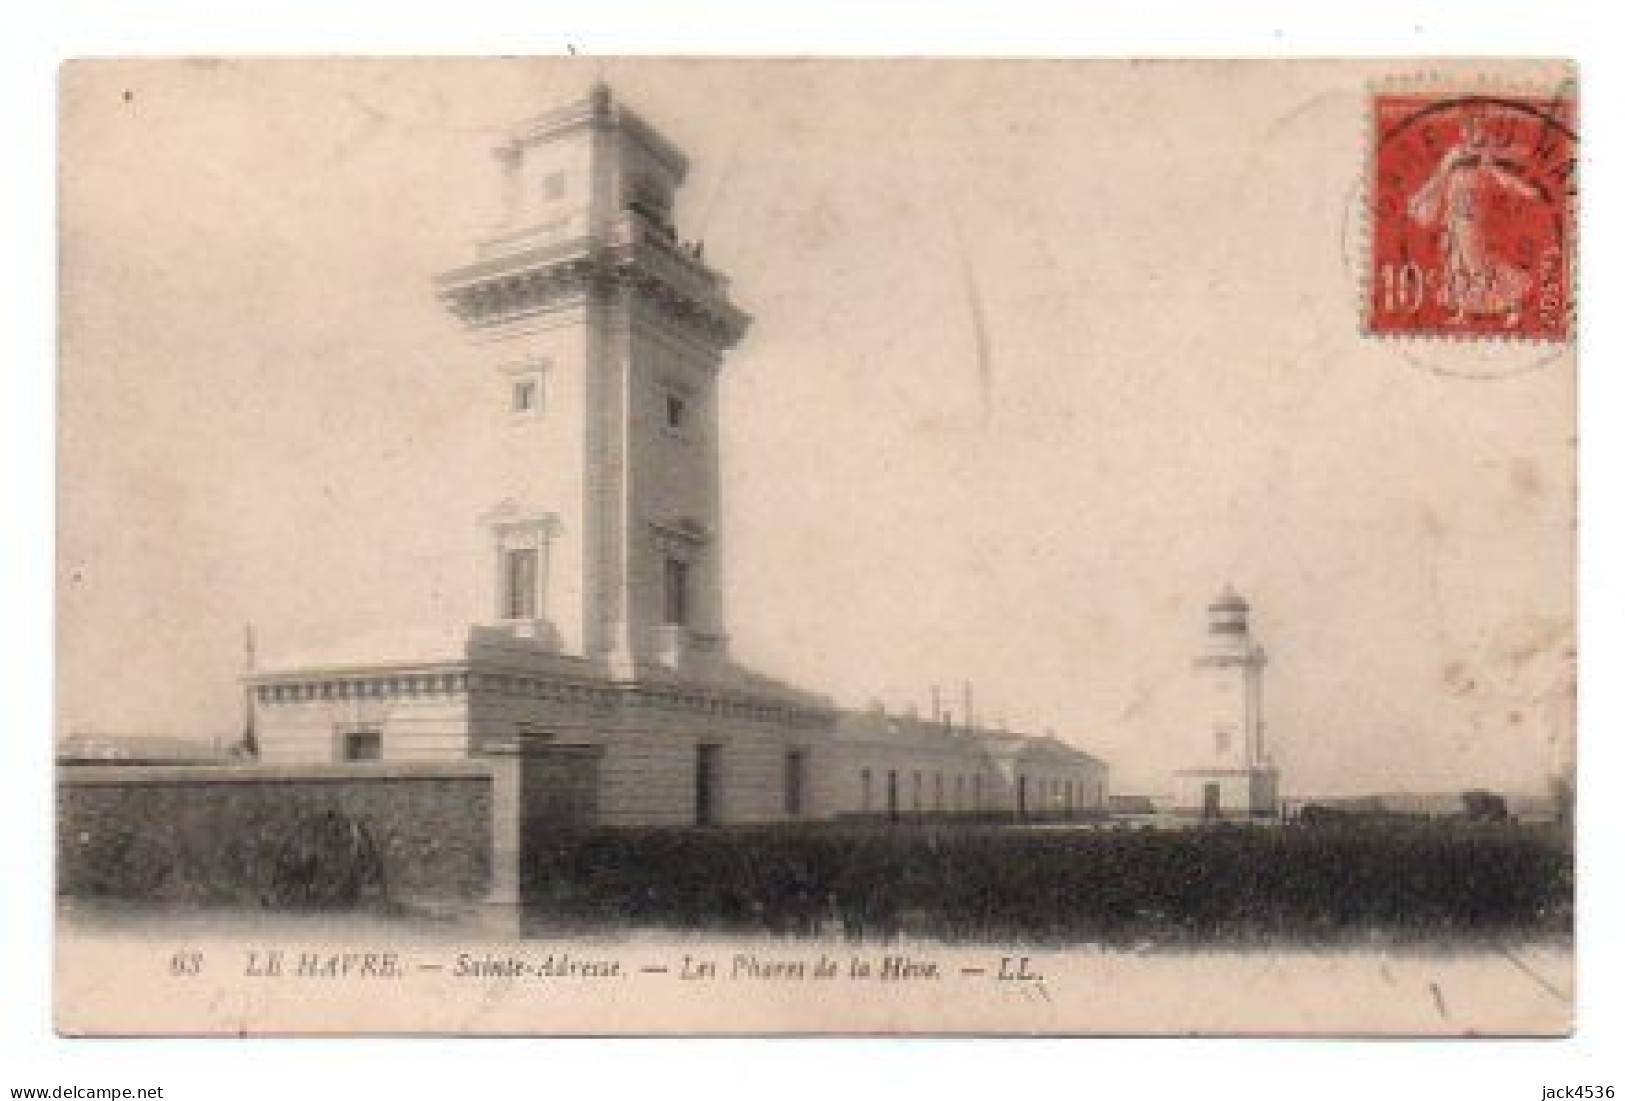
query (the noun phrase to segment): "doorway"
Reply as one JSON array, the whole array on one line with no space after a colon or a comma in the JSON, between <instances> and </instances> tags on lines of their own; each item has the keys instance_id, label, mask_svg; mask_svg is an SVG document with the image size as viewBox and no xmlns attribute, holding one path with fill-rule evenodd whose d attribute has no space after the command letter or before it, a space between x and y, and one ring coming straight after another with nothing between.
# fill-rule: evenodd
<instances>
[{"instance_id":1,"label":"doorway","mask_svg":"<svg viewBox=\"0 0 1625 1101\"><path fill-rule=\"evenodd\" d=\"M712 825L715 820L715 811L718 756L721 746L713 744L701 744L696 747L694 796L695 797L694 812L695 824L701 826Z\"/></svg>"},{"instance_id":2,"label":"doorway","mask_svg":"<svg viewBox=\"0 0 1625 1101\"><path fill-rule=\"evenodd\" d=\"M785 762L785 815L791 819L801 817L804 812L806 777L806 754L804 750L796 749L787 752Z\"/></svg>"},{"instance_id":3,"label":"doorway","mask_svg":"<svg viewBox=\"0 0 1625 1101\"><path fill-rule=\"evenodd\" d=\"M1203 784L1202 815L1203 819L1217 819L1222 815L1221 793L1221 785L1216 782L1208 782Z\"/></svg>"}]
</instances>

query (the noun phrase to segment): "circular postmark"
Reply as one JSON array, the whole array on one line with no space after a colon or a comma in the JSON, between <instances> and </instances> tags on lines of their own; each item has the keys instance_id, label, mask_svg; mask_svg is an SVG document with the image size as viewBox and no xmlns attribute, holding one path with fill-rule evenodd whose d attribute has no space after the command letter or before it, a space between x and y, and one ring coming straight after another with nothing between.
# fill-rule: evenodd
<instances>
[{"instance_id":1,"label":"circular postmark","mask_svg":"<svg viewBox=\"0 0 1625 1101\"><path fill-rule=\"evenodd\" d=\"M1395 340L1409 359L1430 370L1459 377L1504 377L1541 367L1566 354L1574 323L1574 206L1578 144L1572 95L1566 90L1551 96L1476 94L1373 93L1371 100L1371 159L1366 186L1352 194L1345 226L1345 249L1361 258L1364 329L1368 336Z\"/></svg>"}]
</instances>

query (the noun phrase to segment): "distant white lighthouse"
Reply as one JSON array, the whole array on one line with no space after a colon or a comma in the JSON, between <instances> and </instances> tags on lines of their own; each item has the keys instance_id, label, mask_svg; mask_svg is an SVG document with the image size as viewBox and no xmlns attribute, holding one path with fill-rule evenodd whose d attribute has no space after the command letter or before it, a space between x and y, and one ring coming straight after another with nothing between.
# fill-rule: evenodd
<instances>
[{"instance_id":1,"label":"distant white lighthouse","mask_svg":"<svg viewBox=\"0 0 1625 1101\"><path fill-rule=\"evenodd\" d=\"M1209 606L1204 648L1195 662L1195 674L1200 683L1197 695L1199 711L1192 726L1193 743L1187 747L1189 766L1175 773L1175 805L1180 815L1205 819L1267 819L1278 815L1278 772L1270 760L1263 738L1261 681L1266 658L1263 650L1253 642L1248 624L1249 604L1229 587Z\"/></svg>"}]
</instances>

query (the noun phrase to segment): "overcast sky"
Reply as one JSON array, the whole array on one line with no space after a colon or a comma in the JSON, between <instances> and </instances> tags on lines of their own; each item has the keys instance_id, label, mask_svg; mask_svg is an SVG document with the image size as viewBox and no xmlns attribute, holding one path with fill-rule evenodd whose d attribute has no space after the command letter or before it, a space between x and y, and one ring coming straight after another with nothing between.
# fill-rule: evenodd
<instances>
[{"instance_id":1,"label":"overcast sky","mask_svg":"<svg viewBox=\"0 0 1625 1101\"><path fill-rule=\"evenodd\" d=\"M78 65L64 76L60 694L61 730L229 737L239 728L243 623L271 654L387 630L462 624L485 615L489 589L478 516L503 495L479 479L493 426L492 374L432 296L431 275L462 262L498 212L494 143L512 123L577 97L596 74L692 158L676 218L757 320L721 380L726 598L735 657L851 704L929 705L929 686L974 680L980 715L1058 734L1110 761L1118 791L1164 791L1200 721L1186 696L1207 602L1228 581L1252 599L1266 671L1267 736L1291 794L1538 784L1549 763L1547 705L1572 625L1572 363L1565 354L1405 345L1360 336L1358 274L1367 68L1259 65L500 62ZM988 377L985 408L968 282L980 295ZM1507 377L1462 378L1463 365Z\"/></svg>"}]
</instances>

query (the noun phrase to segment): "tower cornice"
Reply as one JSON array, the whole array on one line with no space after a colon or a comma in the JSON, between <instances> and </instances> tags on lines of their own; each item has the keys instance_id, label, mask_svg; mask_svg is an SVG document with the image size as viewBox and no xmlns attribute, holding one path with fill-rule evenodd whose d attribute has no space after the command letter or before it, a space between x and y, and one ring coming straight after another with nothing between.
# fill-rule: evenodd
<instances>
[{"instance_id":1,"label":"tower cornice","mask_svg":"<svg viewBox=\"0 0 1625 1101\"><path fill-rule=\"evenodd\" d=\"M732 347L747 331L751 318L727 299L727 280L684 249L675 246L633 214L618 225L613 239L607 242L588 236L522 248L483 258L436 277L437 296L465 323L475 327L503 322L577 298L593 290L627 289L656 306L669 321L698 330L719 348Z\"/></svg>"}]
</instances>

